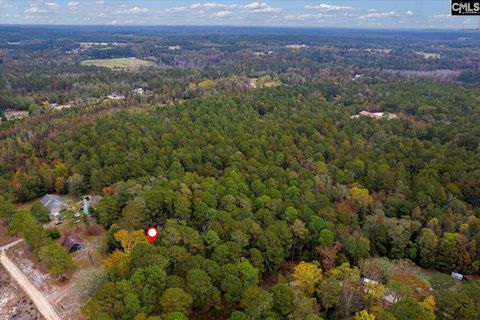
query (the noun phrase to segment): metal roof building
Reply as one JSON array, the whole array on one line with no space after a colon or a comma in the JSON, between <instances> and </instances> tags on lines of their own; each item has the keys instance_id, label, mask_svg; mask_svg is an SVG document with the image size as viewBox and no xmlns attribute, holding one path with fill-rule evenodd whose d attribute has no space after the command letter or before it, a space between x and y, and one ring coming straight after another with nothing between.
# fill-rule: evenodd
<instances>
[{"instance_id":1,"label":"metal roof building","mask_svg":"<svg viewBox=\"0 0 480 320\"><path fill-rule=\"evenodd\" d=\"M68 198L67 196L63 196L52 194L47 194L41 198L40 201L42 204L50 210L51 216L53 218L55 218L59 216L62 205Z\"/></svg>"}]
</instances>

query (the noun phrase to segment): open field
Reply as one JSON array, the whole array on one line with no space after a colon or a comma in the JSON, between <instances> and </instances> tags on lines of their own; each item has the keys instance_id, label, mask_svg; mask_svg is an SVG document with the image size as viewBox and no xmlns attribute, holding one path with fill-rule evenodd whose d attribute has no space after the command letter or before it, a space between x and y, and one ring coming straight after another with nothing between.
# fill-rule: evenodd
<instances>
[{"instance_id":1,"label":"open field","mask_svg":"<svg viewBox=\"0 0 480 320\"><path fill-rule=\"evenodd\" d=\"M154 64L153 62L140 59L122 58L116 58L112 59L103 59L89 60L85 60L80 63L82 65L91 66L106 67L112 69L137 69L143 66L151 66Z\"/></svg>"},{"instance_id":2,"label":"open field","mask_svg":"<svg viewBox=\"0 0 480 320\"><path fill-rule=\"evenodd\" d=\"M24 202L15 204L17 211L24 210L30 210L33 205L36 201L41 199L40 197Z\"/></svg>"},{"instance_id":3,"label":"open field","mask_svg":"<svg viewBox=\"0 0 480 320\"><path fill-rule=\"evenodd\" d=\"M440 54L434 53L425 52L417 51L419 52L415 52L418 54L422 56L423 56L424 59L438 59L442 56Z\"/></svg>"}]
</instances>

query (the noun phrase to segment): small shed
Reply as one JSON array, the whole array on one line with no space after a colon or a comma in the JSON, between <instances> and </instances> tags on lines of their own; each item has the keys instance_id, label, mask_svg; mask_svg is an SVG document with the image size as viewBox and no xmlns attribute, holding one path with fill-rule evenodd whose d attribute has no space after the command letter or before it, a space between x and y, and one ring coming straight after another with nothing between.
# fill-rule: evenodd
<instances>
[{"instance_id":1,"label":"small shed","mask_svg":"<svg viewBox=\"0 0 480 320\"><path fill-rule=\"evenodd\" d=\"M72 252L80 250L84 248L86 246L85 245L82 239L75 235L67 235L62 243L62 246L66 248L69 252Z\"/></svg>"},{"instance_id":2,"label":"small shed","mask_svg":"<svg viewBox=\"0 0 480 320\"><path fill-rule=\"evenodd\" d=\"M464 276L462 274L454 272L452 272L451 275L451 277L457 280L463 280Z\"/></svg>"}]
</instances>

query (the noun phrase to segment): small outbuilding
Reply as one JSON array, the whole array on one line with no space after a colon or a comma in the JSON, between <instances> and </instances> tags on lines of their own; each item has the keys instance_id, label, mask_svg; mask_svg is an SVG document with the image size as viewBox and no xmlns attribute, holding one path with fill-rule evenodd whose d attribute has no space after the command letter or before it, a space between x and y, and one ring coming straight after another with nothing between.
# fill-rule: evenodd
<instances>
[{"instance_id":1,"label":"small outbuilding","mask_svg":"<svg viewBox=\"0 0 480 320\"><path fill-rule=\"evenodd\" d=\"M452 272L451 275L451 277L457 280L463 280L464 276L462 274L454 272Z\"/></svg>"},{"instance_id":2,"label":"small outbuilding","mask_svg":"<svg viewBox=\"0 0 480 320\"><path fill-rule=\"evenodd\" d=\"M67 235L62 243L62 246L66 248L69 252L74 252L83 249L85 246L85 244L82 239L75 235Z\"/></svg>"}]
</instances>

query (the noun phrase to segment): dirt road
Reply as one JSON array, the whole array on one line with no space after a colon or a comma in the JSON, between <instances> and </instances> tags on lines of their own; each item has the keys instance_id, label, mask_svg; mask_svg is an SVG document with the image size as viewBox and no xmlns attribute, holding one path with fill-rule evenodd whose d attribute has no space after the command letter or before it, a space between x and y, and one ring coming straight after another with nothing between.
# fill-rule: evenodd
<instances>
[{"instance_id":1,"label":"dirt road","mask_svg":"<svg viewBox=\"0 0 480 320\"><path fill-rule=\"evenodd\" d=\"M57 313L47 300L40 292L6 255L6 250L16 244L22 241L22 238L5 246L0 248L0 262L13 279L21 286L24 291L30 298L36 306L41 314L48 320L61 320L60 316Z\"/></svg>"}]
</instances>

